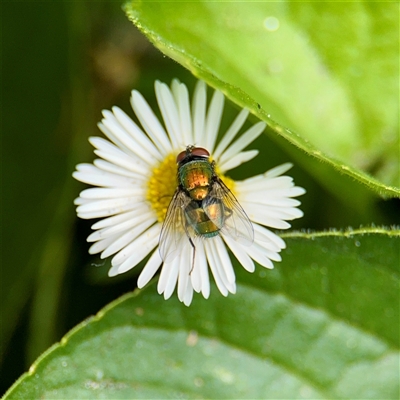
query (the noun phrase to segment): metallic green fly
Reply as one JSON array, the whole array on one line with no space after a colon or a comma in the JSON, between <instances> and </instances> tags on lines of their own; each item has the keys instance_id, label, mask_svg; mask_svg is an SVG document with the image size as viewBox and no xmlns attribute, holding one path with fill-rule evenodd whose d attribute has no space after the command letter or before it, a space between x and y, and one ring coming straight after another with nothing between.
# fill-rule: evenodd
<instances>
[{"instance_id":1,"label":"metallic green fly","mask_svg":"<svg viewBox=\"0 0 400 400\"><path fill-rule=\"evenodd\" d=\"M208 239L220 234L226 235L245 245L252 245L254 238L254 230L251 222L233 194L218 176L215 171L215 162L210 160L210 154L206 149L192 146L187 146L186 150L181 152L177 157L178 173L178 186L168 208L161 232L159 243L160 255L164 262L171 262L182 250L183 240L188 240L193 248L193 266L194 264L195 249L194 238L197 237Z\"/></svg>"}]
</instances>

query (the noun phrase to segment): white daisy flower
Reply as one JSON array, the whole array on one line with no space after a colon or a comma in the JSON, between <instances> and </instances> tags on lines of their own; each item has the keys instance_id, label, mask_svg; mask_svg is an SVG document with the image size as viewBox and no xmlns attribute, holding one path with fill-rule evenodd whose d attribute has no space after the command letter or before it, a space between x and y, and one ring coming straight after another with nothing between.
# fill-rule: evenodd
<instances>
[{"instance_id":1,"label":"white daisy flower","mask_svg":"<svg viewBox=\"0 0 400 400\"><path fill-rule=\"evenodd\" d=\"M224 175L230 170L254 158L258 150L243 150L262 133L265 127L264 122L258 122L234 140L248 116L248 110L242 110L218 143L216 141L224 105L224 95L216 90L207 108L206 84L201 81L197 82L191 106L187 87L175 79L170 87L156 80L155 90L164 125L161 124L142 95L136 91L132 91L131 104L141 127L118 107L103 111L104 118L98 126L108 139L93 136L89 139L98 158L91 164L79 164L73 175L75 179L97 187L83 190L75 201L78 217L85 219L99 219L92 227L95 231L86 240L94 243L88 251L92 254L101 253L101 258L113 256L109 277L128 271L150 255L138 279L138 288L144 287L162 266L157 290L167 300L177 287L178 299L188 305L192 302L193 290L208 298L210 293L210 271L220 292L225 296L236 291L235 276L228 248L247 271L255 271L254 261L265 268L273 268L273 261L281 261L280 253L286 243L267 228L286 229L290 227L288 220L299 218L304 214L297 207L301 202L292 198L306 193L303 188L295 186L291 177L282 175L292 167L288 162L262 174L242 181L235 181ZM194 219L188 218L187 207L191 200L187 190L178 183L177 154L186 161L200 151L200 160L205 160L212 169L216 186L230 189L232 204L224 206L222 196L213 198L222 211L217 219L213 219L207 211L206 220L215 227L212 234L196 234L196 218L206 214L206 204L197 200L193 211ZM175 214L182 216L161 231L168 207L178 186L181 200ZM238 213L235 217L233 202L237 204ZM174 252L169 252L169 246L174 247ZM208 162L208 152L213 162Z\"/></svg>"}]
</instances>

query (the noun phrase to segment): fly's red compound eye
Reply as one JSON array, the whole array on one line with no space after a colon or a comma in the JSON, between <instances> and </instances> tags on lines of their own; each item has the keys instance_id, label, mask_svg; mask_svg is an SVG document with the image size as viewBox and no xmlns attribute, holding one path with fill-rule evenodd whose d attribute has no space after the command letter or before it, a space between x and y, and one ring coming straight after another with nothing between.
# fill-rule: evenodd
<instances>
[{"instance_id":1,"label":"fly's red compound eye","mask_svg":"<svg viewBox=\"0 0 400 400\"><path fill-rule=\"evenodd\" d=\"M187 155L186 150L181 152L180 152L177 157L176 160L177 163L180 163L186 156Z\"/></svg>"},{"instance_id":2,"label":"fly's red compound eye","mask_svg":"<svg viewBox=\"0 0 400 400\"><path fill-rule=\"evenodd\" d=\"M188 146L186 150L179 153L176 159L176 161L178 164L183 161L186 157L191 156L208 158L211 154L205 149L200 147L196 147Z\"/></svg>"},{"instance_id":3,"label":"fly's red compound eye","mask_svg":"<svg viewBox=\"0 0 400 400\"><path fill-rule=\"evenodd\" d=\"M210 155L210 153L206 149L199 147L197 147L192 149L191 154L195 156L205 157L209 157Z\"/></svg>"}]
</instances>

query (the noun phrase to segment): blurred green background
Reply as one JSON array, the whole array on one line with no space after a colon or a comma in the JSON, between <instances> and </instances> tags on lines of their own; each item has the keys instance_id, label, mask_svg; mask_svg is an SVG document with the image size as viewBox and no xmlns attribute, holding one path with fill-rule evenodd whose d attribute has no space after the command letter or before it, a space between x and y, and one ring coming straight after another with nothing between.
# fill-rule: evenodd
<instances>
[{"instance_id":1,"label":"blurred green background","mask_svg":"<svg viewBox=\"0 0 400 400\"><path fill-rule=\"evenodd\" d=\"M100 133L95 125L101 118L101 110L117 105L132 115L129 104L130 90L134 88L142 92L155 108L154 80L159 79L168 83L176 76L192 89L196 80L188 71L156 50L125 16L119 2L19 2L2 4L2 133L3 189L1 299L1 347L0 394L4 392L29 366L36 357L75 325L120 295L135 288L136 270L114 279L105 278L110 264L87 254L91 221L81 221L76 218L73 200L84 186L73 180L71 175L76 163L93 161L93 154L87 139ZM297 184L308 189L302 200L305 217L293 223L295 229L322 229L365 225L373 222L377 225L392 225L400 222L398 200L383 201L374 195L368 210L358 210L340 202L329 194L297 165L291 172ZM290 156L273 141L263 136L252 147L258 147L265 154L249 166L239 168L234 177L240 178L254 172L262 172L279 163L291 161ZM231 104L225 112L223 124L227 125L237 109Z\"/></svg>"}]
</instances>

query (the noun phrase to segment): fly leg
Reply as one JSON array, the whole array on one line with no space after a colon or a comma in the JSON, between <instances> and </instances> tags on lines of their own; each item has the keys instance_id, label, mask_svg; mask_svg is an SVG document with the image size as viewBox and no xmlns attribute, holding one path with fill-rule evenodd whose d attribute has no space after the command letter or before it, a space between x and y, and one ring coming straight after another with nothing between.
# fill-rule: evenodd
<instances>
[{"instance_id":1,"label":"fly leg","mask_svg":"<svg viewBox=\"0 0 400 400\"><path fill-rule=\"evenodd\" d=\"M195 258L196 247L189 233L187 228L188 226L187 222L184 226L185 232L191 245L193 249L192 266L190 270L189 274L190 276L194 268Z\"/></svg>"}]
</instances>

